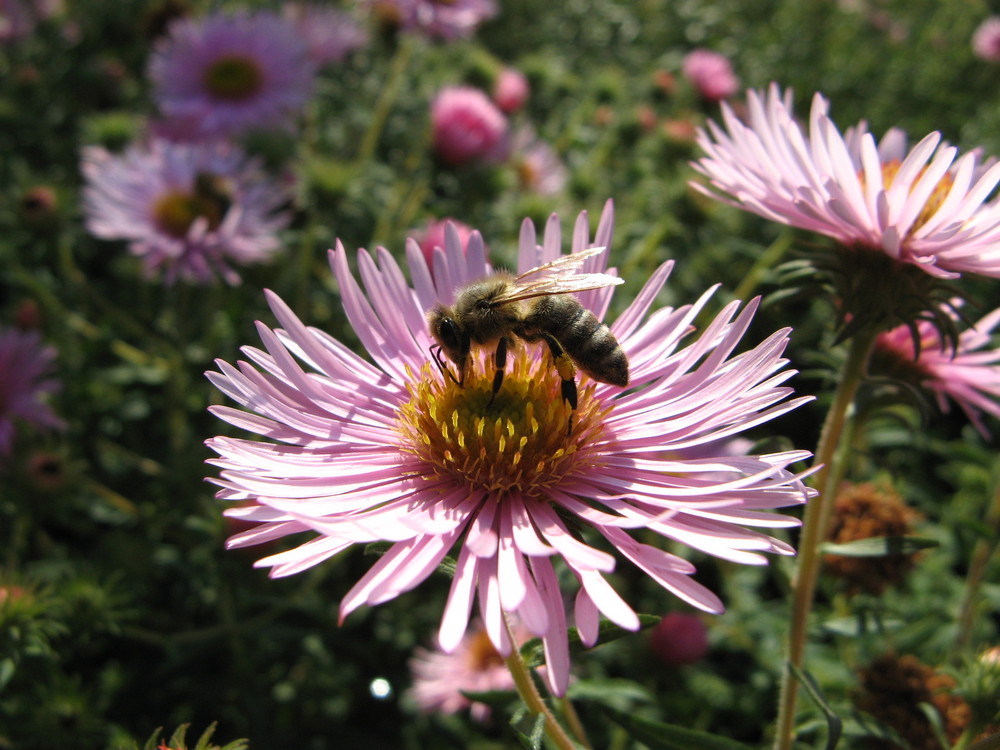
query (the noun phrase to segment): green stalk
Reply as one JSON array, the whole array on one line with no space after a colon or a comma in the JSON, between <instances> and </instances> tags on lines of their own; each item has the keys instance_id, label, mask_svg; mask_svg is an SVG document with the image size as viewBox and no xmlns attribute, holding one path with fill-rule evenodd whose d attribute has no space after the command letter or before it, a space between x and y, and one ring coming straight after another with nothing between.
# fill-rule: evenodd
<instances>
[{"instance_id":1,"label":"green stalk","mask_svg":"<svg viewBox=\"0 0 1000 750\"><path fill-rule=\"evenodd\" d=\"M400 40L399 45L386 80L376 104L371 120L357 153L357 163L363 164L370 160L373 155L384 127L386 120L397 95L412 54L413 42L405 33Z\"/></svg>"},{"instance_id":2,"label":"green stalk","mask_svg":"<svg viewBox=\"0 0 1000 750\"><path fill-rule=\"evenodd\" d=\"M517 691L522 700L532 715L544 715L545 733L554 746L562 750L577 750L577 746L558 722L540 695L524 662L518 647L514 645L511 650L511 654L504 660L514 680ZM516 641L505 612L504 622L512 643L516 645Z\"/></svg>"},{"instance_id":3,"label":"green stalk","mask_svg":"<svg viewBox=\"0 0 1000 750\"><path fill-rule=\"evenodd\" d=\"M839 484L843 477L850 452L839 450L846 430L850 432L850 423L854 416L852 407L875 340L875 332L861 331L852 339L842 370L837 391L825 421L815 455L815 465L821 466L811 480L820 493L807 504L799 546L796 578L794 582L785 667L782 675L774 750L790 750L794 739L794 721L799 684L793 673L792 666L801 669L807 637L809 617L815 593L822 558L820 552Z\"/></svg>"}]
</instances>

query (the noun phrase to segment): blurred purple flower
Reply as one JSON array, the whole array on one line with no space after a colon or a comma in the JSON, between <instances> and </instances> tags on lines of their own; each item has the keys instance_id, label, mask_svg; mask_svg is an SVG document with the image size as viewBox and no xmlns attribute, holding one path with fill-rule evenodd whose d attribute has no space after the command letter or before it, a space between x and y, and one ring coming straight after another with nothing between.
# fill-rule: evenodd
<instances>
[{"instance_id":1,"label":"blurred purple flower","mask_svg":"<svg viewBox=\"0 0 1000 750\"><path fill-rule=\"evenodd\" d=\"M149 143L131 146L120 156L99 147L85 148L81 167L86 180L83 200L89 232L103 239L128 239L130 251L142 259L149 274L162 272L169 283L178 277L204 283L219 275L230 284L238 283L239 275L229 267L230 261L242 265L265 261L280 249L276 233L287 224L289 217L278 210L289 198L289 190L265 176L256 160L248 159L240 149L224 143L191 144L154 140Z\"/></svg>"},{"instance_id":2,"label":"blurred purple flower","mask_svg":"<svg viewBox=\"0 0 1000 750\"><path fill-rule=\"evenodd\" d=\"M368 33L348 14L337 9L310 3L286 3L282 9L285 18L292 23L307 45L310 57L317 66L321 66L342 61L353 51L368 43Z\"/></svg>"},{"instance_id":3,"label":"blurred purple flower","mask_svg":"<svg viewBox=\"0 0 1000 750\"><path fill-rule=\"evenodd\" d=\"M686 55L682 64L682 71L685 77L692 83L703 98L712 101L718 101L732 96L739 89L739 81L733 72L731 64L728 58L721 54L707 49L695 49Z\"/></svg>"},{"instance_id":4,"label":"blurred purple flower","mask_svg":"<svg viewBox=\"0 0 1000 750\"><path fill-rule=\"evenodd\" d=\"M5 44L22 39L31 34L35 27L35 20L28 4L20 0L0 0L0 44Z\"/></svg>"},{"instance_id":5,"label":"blurred purple flower","mask_svg":"<svg viewBox=\"0 0 1000 750\"><path fill-rule=\"evenodd\" d=\"M316 68L310 57L307 42L293 24L275 14L263 11L254 13L215 14L203 19L178 19L170 25L167 36L159 41L149 62L149 73L154 89L154 99L165 118L183 121L201 136L231 136L253 129L276 129L288 126L311 96Z\"/></svg>"},{"instance_id":6,"label":"blurred purple flower","mask_svg":"<svg viewBox=\"0 0 1000 750\"><path fill-rule=\"evenodd\" d=\"M266 295L282 329L257 325L266 350L243 348L248 361L232 366L222 360L208 377L243 408L213 407L215 415L266 440L217 437L207 441L221 470L219 498L233 503L226 515L256 522L259 527L230 538L229 547L247 546L302 532L313 532L301 545L257 561L275 577L298 573L358 544L387 540L392 545L340 602L340 620L360 606L381 604L422 583L454 549L458 561L439 631L439 645L454 652L466 631L475 597L490 640L503 657L513 648L503 617L508 612L544 643L550 688L563 695L569 672L567 621L553 560L562 559L576 583L575 624L585 645L596 643L600 613L626 629L638 629L640 619L603 577L615 570L615 551L684 601L707 612L722 612L722 601L690 577L696 568L686 560L630 536L633 528L740 564L765 564L763 553L793 554L791 546L749 527L793 527L799 521L770 511L804 502L811 493L787 467L810 456L804 451L694 459L663 458L762 424L810 399L785 400L792 390L782 385L793 373L782 356L790 330L780 330L749 351L734 355L758 304L728 303L698 337L691 330L714 289L693 305L648 312L673 264L662 265L611 328L630 360L631 380L627 389L581 378L578 408L572 412L560 396L561 381L540 345L519 345L510 352L502 389L492 402L492 352L476 352L462 388L432 365L426 310L454 301L455 289L491 273L478 232L463 249L452 231L432 275L415 240L406 245L412 288L388 250L357 254L364 292L348 267L347 253L339 243L330 256L348 321L374 361L374 365L318 329L306 327L275 294ZM561 256L559 217L551 216L541 246L529 221L522 224L518 265L521 272ZM610 246L614 217L609 203L591 243L585 212L575 222L572 250ZM601 319L610 305L612 287L579 293L579 302ZM584 260L583 272L601 272L607 253ZM571 527L590 531L584 541Z\"/></svg>"},{"instance_id":7,"label":"blurred purple flower","mask_svg":"<svg viewBox=\"0 0 1000 750\"><path fill-rule=\"evenodd\" d=\"M986 438L991 437L982 419L983 412L1000 419L1000 348L991 345L991 334L1000 322L1000 309L996 309L960 334L954 350L930 321L920 321L916 324L920 345L920 354L916 357L912 332L907 326L900 326L877 336L870 370L874 374L885 374L926 389L935 394L939 408L947 414L950 400L958 404L978 431Z\"/></svg>"},{"instance_id":8,"label":"blurred purple flower","mask_svg":"<svg viewBox=\"0 0 1000 750\"><path fill-rule=\"evenodd\" d=\"M974 32L971 43L974 54L982 60L993 62L1000 61L1000 16L991 16L983 21Z\"/></svg>"},{"instance_id":9,"label":"blurred purple flower","mask_svg":"<svg viewBox=\"0 0 1000 750\"><path fill-rule=\"evenodd\" d=\"M497 162L506 157L507 149L506 139L508 126L507 118L483 92L475 88L460 86L449 86L441 89L435 97L431 106L432 134L434 149L443 162L451 166L459 166L476 162L482 163Z\"/></svg>"},{"instance_id":10,"label":"blurred purple flower","mask_svg":"<svg viewBox=\"0 0 1000 750\"><path fill-rule=\"evenodd\" d=\"M404 29L421 33L429 37L447 40L471 37L479 25L497 14L497 6L495 0L369 0L367 4L374 7L385 16L392 18Z\"/></svg>"},{"instance_id":11,"label":"blurred purple flower","mask_svg":"<svg viewBox=\"0 0 1000 750\"><path fill-rule=\"evenodd\" d=\"M54 348L43 345L40 334L34 331L0 330L0 459L9 456L13 447L17 421L45 428L61 429L64 424L44 401L45 395L56 391L59 387L56 381L46 377L54 362L56 354Z\"/></svg>"},{"instance_id":12,"label":"blurred purple flower","mask_svg":"<svg viewBox=\"0 0 1000 750\"><path fill-rule=\"evenodd\" d=\"M768 93L748 91L749 122L744 124L724 102L721 107L726 130L710 121L708 131L699 131L698 143L707 154L692 165L710 181L710 187L694 183L692 187L714 198L775 221L830 236L844 246L877 249L897 261L915 265L934 277L949 278L968 272L1000 277L1000 201L987 200L1000 179L1000 164L977 164L978 151L968 152L956 160L958 149L941 142L940 133L932 133L908 150L905 134L892 128L878 144L863 122L842 136L827 114L828 101L818 94L814 97L808 131L793 118L790 93L772 85Z\"/></svg>"}]
</instances>

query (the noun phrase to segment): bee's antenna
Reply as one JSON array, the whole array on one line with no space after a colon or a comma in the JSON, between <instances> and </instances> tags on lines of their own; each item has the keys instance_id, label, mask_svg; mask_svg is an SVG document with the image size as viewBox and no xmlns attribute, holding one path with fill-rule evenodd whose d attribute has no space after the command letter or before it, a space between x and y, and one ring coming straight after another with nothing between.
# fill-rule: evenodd
<instances>
[{"instance_id":1,"label":"bee's antenna","mask_svg":"<svg viewBox=\"0 0 1000 750\"><path fill-rule=\"evenodd\" d=\"M437 366L443 375L448 377L450 379L457 385L461 385L461 384L444 361L441 353L442 349L442 345L432 345L429 349Z\"/></svg>"}]
</instances>

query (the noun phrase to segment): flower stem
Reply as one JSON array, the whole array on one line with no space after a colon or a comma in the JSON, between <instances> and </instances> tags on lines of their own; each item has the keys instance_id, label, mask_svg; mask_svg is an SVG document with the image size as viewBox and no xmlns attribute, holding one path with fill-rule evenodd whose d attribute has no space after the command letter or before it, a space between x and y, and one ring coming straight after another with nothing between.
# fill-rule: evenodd
<instances>
[{"instance_id":1,"label":"flower stem","mask_svg":"<svg viewBox=\"0 0 1000 750\"><path fill-rule=\"evenodd\" d=\"M522 658L519 648L515 644L511 650L511 654L504 660L514 680L516 689L522 700L532 715L543 714L545 725L545 734L559 750L577 750L577 746L558 722L540 695ZM517 644L505 612L504 621L512 643Z\"/></svg>"},{"instance_id":2,"label":"flower stem","mask_svg":"<svg viewBox=\"0 0 1000 750\"><path fill-rule=\"evenodd\" d=\"M805 512L798 553L797 570L793 588L785 667L782 676L774 750L790 750L794 737L794 719L799 685L791 667L801 668L807 635L809 617L815 593L821 561L820 546L824 538L839 484L845 472L844 463L849 460L850 451L839 451L845 431L850 432L854 399L864 374L876 335L875 331L859 331L851 340L836 392L821 433L815 456L815 465L820 467L813 476L812 483L820 493L808 503Z\"/></svg>"}]
</instances>

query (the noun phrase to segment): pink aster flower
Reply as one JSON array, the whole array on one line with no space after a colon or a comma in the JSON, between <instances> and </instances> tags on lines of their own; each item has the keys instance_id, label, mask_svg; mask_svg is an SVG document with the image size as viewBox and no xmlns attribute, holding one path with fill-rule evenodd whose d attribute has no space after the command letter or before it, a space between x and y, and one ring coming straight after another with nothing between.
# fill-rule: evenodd
<instances>
[{"instance_id":1,"label":"pink aster flower","mask_svg":"<svg viewBox=\"0 0 1000 750\"><path fill-rule=\"evenodd\" d=\"M685 77L692 83L703 98L712 101L718 101L729 97L736 93L740 82L733 72L731 64L728 58L721 54L707 49L696 49L686 55L682 64L682 71Z\"/></svg>"},{"instance_id":2,"label":"pink aster flower","mask_svg":"<svg viewBox=\"0 0 1000 750\"><path fill-rule=\"evenodd\" d=\"M421 33L429 37L447 40L471 37L479 25L497 14L497 6L495 0L369 0L369 4L375 7L385 15L394 19L404 29Z\"/></svg>"},{"instance_id":3,"label":"pink aster flower","mask_svg":"<svg viewBox=\"0 0 1000 750\"><path fill-rule=\"evenodd\" d=\"M39 334L33 331L5 330L0 329L0 459L9 456L13 446L18 421L44 428L62 429L64 424L44 401L46 395L58 390L58 383L46 376L55 361L55 349L43 345Z\"/></svg>"},{"instance_id":4,"label":"pink aster flower","mask_svg":"<svg viewBox=\"0 0 1000 750\"><path fill-rule=\"evenodd\" d=\"M515 690L515 684L503 658L495 648L481 622L465 634L453 652L417 648L410 662L413 682L409 695L423 712L451 714L467 708L474 719L481 722L490 716L490 708L487 704L471 701L462 693L473 693ZM521 637L519 646L529 638Z\"/></svg>"},{"instance_id":5,"label":"pink aster flower","mask_svg":"<svg viewBox=\"0 0 1000 750\"><path fill-rule=\"evenodd\" d=\"M174 143L155 139L149 143L129 147L122 155L115 155L100 147L85 148L81 167L86 180L83 202L89 231L102 239L128 239L130 252L142 259L148 273L162 272L169 283L179 277L204 283L218 275L233 285L240 279L229 263L244 265L267 260L280 249L276 233L287 224L289 216L277 210L289 197L289 190L266 177L255 160L248 159L238 148L225 144Z\"/></svg>"},{"instance_id":6,"label":"pink aster flower","mask_svg":"<svg viewBox=\"0 0 1000 750\"><path fill-rule=\"evenodd\" d=\"M438 156L448 165L459 166L475 162L494 162L502 160L506 154L507 119L483 92L470 87L451 86L441 89L432 102L431 111L433 145Z\"/></svg>"},{"instance_id":7,"label":"pink aster flower","mask_svg":"<svg viewBox=\"0 0 1000 750\"><path fill-rule=\"evenodd\" d=\"M942 143L940 133L932 133L908 150L905 135L893 128L878 144L863 122L843 136L827 114L828 101L818 94L814 96L808 130L793 119L790 94L773 85L767 93L748 91L749 122L743 123L727 105L722 105L725 129L710 121L708 131L699 131L698 143L707 155L692 165L710 181L710 186L692 185L703 193L766 218L832 237L844 246L874 249L901 263L913 264L934 277L952 278L964 272L1000 277L1000 200L987 200L1000 179L1000 164L980 164L975 150L958 157L958 148Z\"/></svg>"},{"instance_id":8,"label":"pink aster flower","mask_svg":"<svg viewBox=\"0 0 1000 750\"><path fill-rule=\"evenodd\" d=\"M958 404L978 431L986 438L991 437L982 419L983 412L1000 419L1000 349L992 345L991 334L1000 322L1000 309L996 309L960 334L954 349L936 326L927 320L916 323L919 336L919 355L915 355L912 331L904 325L881 334L876 339L870 370L876 374L885 374L934 393L941 412L948 413L950 400Z\"/></svg>"},{"instance_id":9,"label":"pink aster flower","mask_svg":"<svg viewBox=\"0 0 1000 750\"><path fill-rule=\"evenodd\" d=\"M978 26L973 35L971 43L974 54L981 59L992 62L1000 61L1000 17L993 16L986 19Z\"/></svg>"},{"instance_id":10,"label":"pink aster flower","mask_svg":"<svg viewBox=\"0 0 1000 750\"><path fill-rule=\"evenodd\" d=\"M705 656L709 648L706 625L698 614L672 612L665 615L650 632L650 648L654 655L664 664L672 667L695 663Z\"/></svg>"},{"instance_id":11,"label":"pink aster flower","mask_svg":"<svg viewBox=\"0 0 1000 750\"><path fill-rule=\"evenodd\" d=\"M758 426L809 399L788 399L787 328L736 354L757 305L727 304L698 336L691 331L714 289L691 305L649 311L673 265L664 263L610 328L629 360L631 376L627 389L580 377L575 411L561 397L561 377L539 344L515 344L508 353L505 378L493 398L493 349L475 349L462 386L434 364L426 311L455 300L455 290L491 273L478 232L462 247L450 232L432 273L415 241L407 244L410 284L388 250L358 251L359 286L341 244L329 256L348 320L369 354L362 358L321 330L307 326L272 292L266 295L281 328L257 325L265 348L243 348L247 359L233 366L221 360L209 379L243 408L214 407L215 415L265 440L217 437L207 441L221 470L218 496L233 506L225 514L257 523L256 528L229 539L229 547L243 547L294 534L307 534L298 546L257 561L275 576L294 575L356 545L388 540L390 548L340 601L341 620L361 606L381 604L422 583L450 553L458 558L437 638L444 652L456 651L466 631L475 601L492 644L503 657L513 649L505 612L543 641L549 686L562 695L570 672L566 613L557 570L576 583L574 622L585 645L596 643L600 614L626 629L639 629L639 618L605 578L622 557L683 601L711 613L724 609L719 597L692 579L693 564L650 543L656 536L740 564L765 564L763 553L792 554L791 547L753 527L796 527L798 521L770 511L803 502L810 493L788 467L810 456L806 451L683 459L668 456ZM522 224L518 264L521 272L559 258L562 244L558 217L551 216L540 246L531 222ZM573 230L572 252L611 245L613 218L610 201L591 243L585 212ZM601 320L609 306L613 289L605 287L579 293L577 301ZM607 252L586 257L582 271L602 272Z\"/></svg>"},{"instance_id":12,"label":"pink aster flower","mask_svg":"<svg viewBox=\"0 0 1000 750\"><path fill-rule=\"evenodd\" d=\"M202 19L179 19L171 24L167 36L159 41L150 60L149 73L154 89L154 99L164 116L196 127L200 136L231 136L252 129L275 129L287 127L311 96L315 72L307 42L292 23L275 14L261 11L255 13L215 14Z\"/></svg>"},{"instance_id":13,"label":"pink aster flower","mask_svg":"<svg viewBox=\"0 0 1000 750\"><path fill-rule=\"evenodd\" d=\"M342 61L353 51L365 45L368 40L367 32L348 14L334 8L304 3L287 3L282 8L284 17L291 22L308 47L309 56L317 66L321 66Z\"/></svg>"}]
</instances>

